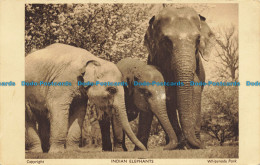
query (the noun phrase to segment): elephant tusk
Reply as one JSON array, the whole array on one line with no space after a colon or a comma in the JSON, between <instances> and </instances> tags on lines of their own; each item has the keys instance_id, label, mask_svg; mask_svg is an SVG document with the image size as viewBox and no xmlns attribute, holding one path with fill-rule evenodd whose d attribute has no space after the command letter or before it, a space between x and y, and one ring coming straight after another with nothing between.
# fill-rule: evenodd
<instances>
[{"instance_id":1,"label":"elephant tusk","mask_svg":"<svg viewBox=\"0 0 260 165\"><path fill-rule=\"evenodd\" d=\"M210 60L207 59L203 57L205 56L203 56L201 51L199 49L199 53L203 59L207 62Z\"/></svg>"}]
</instances>

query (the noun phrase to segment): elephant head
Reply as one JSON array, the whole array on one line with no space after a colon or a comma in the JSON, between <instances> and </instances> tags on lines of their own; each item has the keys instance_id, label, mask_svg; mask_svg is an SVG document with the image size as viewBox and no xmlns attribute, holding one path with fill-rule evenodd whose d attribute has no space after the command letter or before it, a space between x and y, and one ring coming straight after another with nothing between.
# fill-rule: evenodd
<instances>
[{"instance_id":1,"label":"elephant head","mask_svg":"<svg viewBox=\"0 0 260 165\"><path fill-rule=\"evenodd\" d=\"M145 146L137 139L132 130L128 122L125 105L124 93L124 89L123 85L102 85L101 83L108 82L117 83L122 81L122 74L114 64L106 61L106 65L100 63L102 62L95 60L91 60L86 63L86 67L84 68L84 72L82 73L83 77L82 77L84 82L101 82L97 85L87 86L87 94L89 101L97 107L97 109L103 110L107 112L107 114L114 114L124 130L130 139L134 143L139 147L144 150L146 150ZM113 109L116 112L112 112Z\"/></svg>"},{"instance_id":2,"label":"elephant head","mask_svg":"<svg viewBox=\"0 0 260 165\"><path fill-rule=\"evenodd\" d=\"M126 87L126 92L131 98L133 102L137 107L139 109L143 111L148 111L151 107L151 105L155 105L157 104L159 109L161 108L165 110L165 98L166 100L165 91L165 87L163 86L149 85L138 85L134 83L138 83L149 82L151 83L152 81L159 82L163 82L164 80L162 75L154 66L148 65L141 61L129 58L127 58L122 60L117 63L117 66L119 69L123 74L123 80L127 82L128 84L127 89ZM157 103L153 104L153 102Z\"/></svg>"},{"instance_id":3,"label":"elephant head","mask_svg":"<svg viewBox=\"0 0 260 165\"><path fill-rule=\"evenodd\" d=\"M177 97L177 107L179 114L180 121L183 132L186 138L191 145L196 146L200 146L200 140L196 139L194 128L196 115L193 109L192 102L193 89L189 83L194 80L196 73L201 71L198 67L201 55L207 61L209 58L211 46L213 46L214 36L211 30L205 21L206 20L203 16L199 15L191 8L181 8L177 9L169 7L164 9L157 15L152 17L149 22L149 26L145 35L145 45L148 49L149 52L148 63L157 66L161 69L164 76L167 81L181 81L185 85L176 87Z\"/></svg>"},{"instance_id":4,"label":"elephant head","mask_svg":"<svg viewBox=\"0 0 260 165\"><path fill-rule=\"evenodd\" d=\"M165 86L161 84L154 84L157 83L164 83L164 78L160 72L155 66L149 65L141 61L129 58L118 61L117 66L123 75L123 80L129 83L125 90L127 97L130 101L135 106L141 111L145 112L152 111L156 116L162 125L164 129L170 138L170 143L163 149L173 149L177 147L177 138L175 133L172 127L167 114L166 105L166 99ZM135 83L141 83L146 82L151 83L155 83L148 85L139 85ZM128 107L127 112L131 111Z\"/></svg>"}]
</instances>

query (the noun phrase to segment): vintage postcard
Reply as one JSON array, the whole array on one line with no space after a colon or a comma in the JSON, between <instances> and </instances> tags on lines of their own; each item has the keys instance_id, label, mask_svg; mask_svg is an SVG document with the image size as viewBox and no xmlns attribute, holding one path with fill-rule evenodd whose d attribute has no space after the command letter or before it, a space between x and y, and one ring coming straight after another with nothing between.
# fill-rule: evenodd
<instances>
[{"instance_id":1,"label":"vintage postcard","mask_svg":"<svg viewBox=\"0 0 260 165\"><path fill-rule=\"evenodd\" d=\"M260 73L260 1L210 1L179 1L169 0L151 1L119 0L95 1L73 0L51 1L29 0L25 1L3 0L0 4L0 148L0 165L27 164L171 164L260 164Z\"/></svg>"}]
</instances>

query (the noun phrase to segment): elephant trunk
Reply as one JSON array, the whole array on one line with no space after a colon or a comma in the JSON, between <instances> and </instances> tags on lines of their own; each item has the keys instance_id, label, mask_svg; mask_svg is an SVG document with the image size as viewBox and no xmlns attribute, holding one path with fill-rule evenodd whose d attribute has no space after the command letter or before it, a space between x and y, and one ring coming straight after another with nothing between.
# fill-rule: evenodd
<instances>
[{"instance_id":1,"label":"elephant trunk","mask_svg":"<svg viewBox=\"0 0 260 165\"><path fill-rule=\"evenodd\" d=\"M183 82L183 86L177 86L177 108L179 113L179 117L181 125L184 135L189 143L193 146L195 147L199 147L200 145L200 141L196 138L195 133L195 117L196 115L192 105L193 99L193 87L189 84L191 83L189 82L194 80L195 68L196 62L195 64L195 59L194 50L187 50L187 46L180 51L174 52L177 53L175 57L178 57L178 59L173 59L174 63L172 66L174 66L175 73L175 77L177 81Z\"/></svg>"},{"instance_id":2,"label":"elephant trunk","mask_svg":"<svg viewBox=\"0 0 260 165\"><path fill-rule=\"evenodd\" d=\"M119 88L118 87L119 91L117 95L117 99L114 100L114 108L116 112L115 114L116 120L120 121L116 123L120 123L123 129L128 136L131 141L137 146L141 149L143 150L147 150L145 146L139 141L133 132L130 125L128 121L125 105L124 98L124 94L123 89Z\"/></svg>"},{"instance_id":3,"label":"elephant trunk","mask_svg":"<svg viewBox=\"0 0 260 165\"><path fill-rule=\"evenodd\" d=\"M155 114L162 126L164 130L167 134L169 137L169 142L164 148L164 150L171 150L176 148L178 144L177 141L178 143L177 137L168 117L166 109L166 100L161 100L166 98L165 97L165 96L166 95L162 96L159 94L157 94L157 98L152 100L151 101L150 106L151 104L150 110ZM160 97L164 97L165 98L158 98Z\"/></svg>"}]
</instances>

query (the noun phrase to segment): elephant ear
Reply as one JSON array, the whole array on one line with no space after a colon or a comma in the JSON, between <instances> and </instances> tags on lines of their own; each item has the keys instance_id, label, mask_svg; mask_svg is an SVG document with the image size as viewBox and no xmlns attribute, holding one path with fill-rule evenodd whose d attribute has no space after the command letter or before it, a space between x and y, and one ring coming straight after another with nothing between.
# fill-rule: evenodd
<instances>
[{"instance_id":1,"label":"elephant ear","mask_svg":"<svg viewBox=\"0 0 260 165\"><path fill-rule=\"evenodd\" d=\"M82 74L84 82L96 82L100 77L101 76L99 72L100 72L100 69L101 65L98 61L92 60L91 60L87 62L85 66L84 72Z\"/></svg>"},{"instance_id":2,"label":"elephant ear","mask_svg":"<svg viewBox=\"0 0 260 165\"><path fill-rule=\"evenodd\" d=\"M156 50L155 45L155 43L153 39L154 38L153 33L153 24L155 20L155 16L153 16L149 21L149 27L147 29L146 33L144 37L144 46L146 46L149 53L148 58L148 64L153 64L152 61L154 61L154 50Z\"/></svg>"},{"instance_id":3,"label":"elephant ear","mask_svg":"<svg viewBox=\"0 0 260 165\"><path fill-rule=\"evenodd\" d=\"M154 20L155 20L155 16L153 16L149 21L149 25L153 24Z\"/></svg>"},{"instance_id":4,"label":"elephant ear","mask_svg":"<svg viewBox=\"0 0 260 165\"><path fill-rule=\"evenodd\" d=\"M155 21L155 16L153 16L149 21L149 26L145 34L144 39L144 44L145 46L149 46L148 43L148 42L150 39L150 32L153 25L154 19Z\"/></svg>"},{"instance_id":5,"label":"elephant ear","mask_svg":"<svg viewBox=\"0 0 260 165\"><path fill-rule=\"evenodd\" d=\"M208 61L210 57L211 51L215 44L215 37L213 33L206 22L206 18L200 15L199 14L200 20L200 33L201 31L200 42L198 48L198 50L202 57L205 61Z\"/></svg>"}]
</instances>

